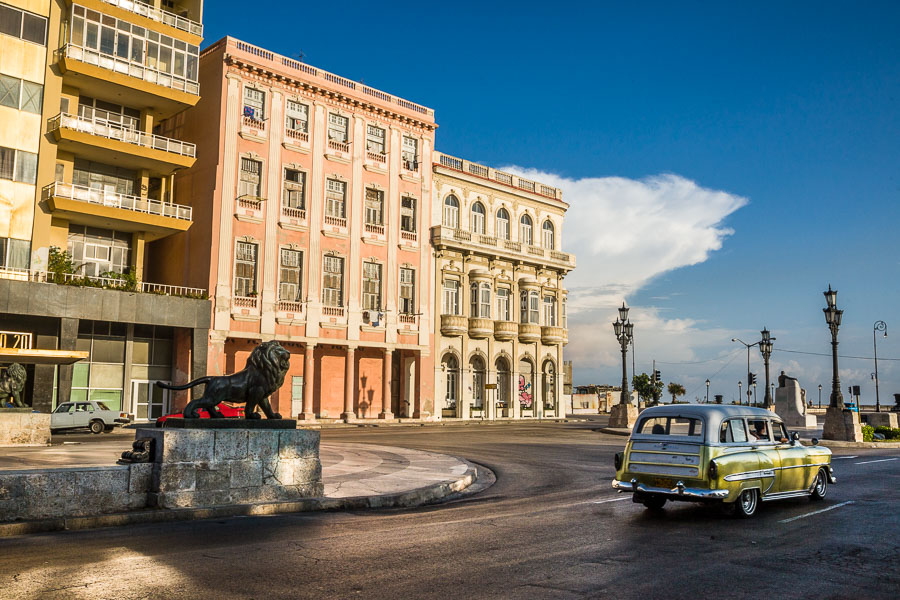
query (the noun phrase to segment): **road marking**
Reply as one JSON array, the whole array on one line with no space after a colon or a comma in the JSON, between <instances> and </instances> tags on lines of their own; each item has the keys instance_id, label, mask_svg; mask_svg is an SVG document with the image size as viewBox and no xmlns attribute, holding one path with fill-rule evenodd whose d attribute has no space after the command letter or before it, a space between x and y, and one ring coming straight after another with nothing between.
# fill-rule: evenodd
<instances>
[{"instance_id":1,"label":"road marking","mask_svg":"<svg viewBox=\"0 0 900 600\"><path fill-rule=\"evenodd\" d=\"M900 458L896 457L892 458L882 459L877 460L865 461L854 463L854 464L858 465L865 464L876 463L889 461L900 460Z\"/></svg>"},{"instance_id":2,"label":"road marking","mask_svg":"<svg viewBox=\"0 0 900 600\"><path fill-rule=\"evenodd\" d=\"M829 511L838 508L855 503L856 502L851 500L841 503L822 509L801 515L779 521L781 523L788 523L793 521L811 516Z\"/></svg>"},{"instance_id":3,"label":"road marking","mask_svg":"<svg viewBox=\"0 0 900 600\"><path fill-rule=\"evenodd\" d=\"M627 500L631 499L631 496L625 496L623 497L619 497L606 499L597 501L593 501L592 503L598 504L618 501Z\"/></svg>"},{"instance_id":4,"label":"road marking","mask_svg":"<svg viewBox=\"0 0 900 600\"><path fill-rule=\"evenodd\" d=\"M849 459L857 458L859 456L857 455L852 455L850 456L834 456L833 455L832 460Z\"/></svg>"}]
</instances>

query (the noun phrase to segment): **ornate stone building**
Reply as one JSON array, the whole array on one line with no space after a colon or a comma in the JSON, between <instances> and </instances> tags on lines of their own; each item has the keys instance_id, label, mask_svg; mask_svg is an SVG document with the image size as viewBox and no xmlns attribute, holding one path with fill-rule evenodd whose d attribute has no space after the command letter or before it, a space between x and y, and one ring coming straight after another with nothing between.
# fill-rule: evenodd
<instances>
[{"instance_id":1,"label":"ornate stone building","mask_svg":"<svg viewBox=\"0 0 900 600\"><path fill-rule=\"evenodd\" d=\"M433 204L431 237L435 258L435 288L434 313L441 315L435 322L435 413L438 418L485 419L564 417L560 372L563 362L563 347L567 340L565 275L575 267L575 257L560 250L563 219L567 206L559 189L436 152L433 165Z\"/></svg>"}]
</instances>

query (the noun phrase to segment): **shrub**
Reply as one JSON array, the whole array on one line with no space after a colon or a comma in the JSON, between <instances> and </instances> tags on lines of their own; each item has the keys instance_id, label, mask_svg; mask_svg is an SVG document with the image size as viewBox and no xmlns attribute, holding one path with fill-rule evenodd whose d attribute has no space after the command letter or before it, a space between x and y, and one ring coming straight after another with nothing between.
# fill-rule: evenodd
<instances>
[{"instance_id":1,"label":"shrub","mask_svg":"<svg viewBox=\"0 0 900 600\"><path fill-rule=\"evenodd\" d=\"M870 442L874 441L874 433L875 431L873 427L869 425L862 425L863 442Z\"/></svg>"}]
</instances>

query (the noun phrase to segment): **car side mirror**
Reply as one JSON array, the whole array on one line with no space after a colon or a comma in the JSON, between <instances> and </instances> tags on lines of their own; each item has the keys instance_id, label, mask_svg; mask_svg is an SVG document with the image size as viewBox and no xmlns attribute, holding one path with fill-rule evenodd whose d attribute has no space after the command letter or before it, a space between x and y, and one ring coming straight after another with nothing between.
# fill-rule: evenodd
<instances>
[{"instance_id":1,"label":"car side mirror","mask_svg":"<svg viewBox=\"0 0 900 600\"><path fill-rule=\"evenodd\" d=\"M811 440L811 442L813 446L817 446L819 442L819 439L814 437Z\"/></svg>"},{"instance_id":2,"label":"car side mirror","mask_svg":"<svg viewBox=\"0 0 900 600\"><path fill-rule=\"evenodd\" d=\"M797 431L793 431L792 433L791 431L791 439L792 441L799 442L800 438L799 434Z\"/></svg>"}]
</instances>

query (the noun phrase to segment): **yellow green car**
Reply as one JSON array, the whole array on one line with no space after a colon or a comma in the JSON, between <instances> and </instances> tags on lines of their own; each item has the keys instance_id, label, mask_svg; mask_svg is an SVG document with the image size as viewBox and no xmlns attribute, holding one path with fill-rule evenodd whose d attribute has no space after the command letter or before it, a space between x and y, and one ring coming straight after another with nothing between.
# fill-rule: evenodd
<instances>
[{"instance_id":1,"label":"yellow green car","mask_svg":"<svg viewBox=\"0 0 900 600\"><path fill-rule=\"evenodd\" d=\"M815 501L826 497L828 484L836 482L831 465L831 451L813 439L813 446L801 446L797 432L790 435L781 418L771 411L747 406L693 405L683 404L651 407L641 412L624 451L615 455L616 476L611 485L621 492L633 492L633 501L655 510L661 509L668 501L687 501L719 503L728 512L744 517L752 517L761 501L808 496Z\"/></svg>"}]
</instances>

